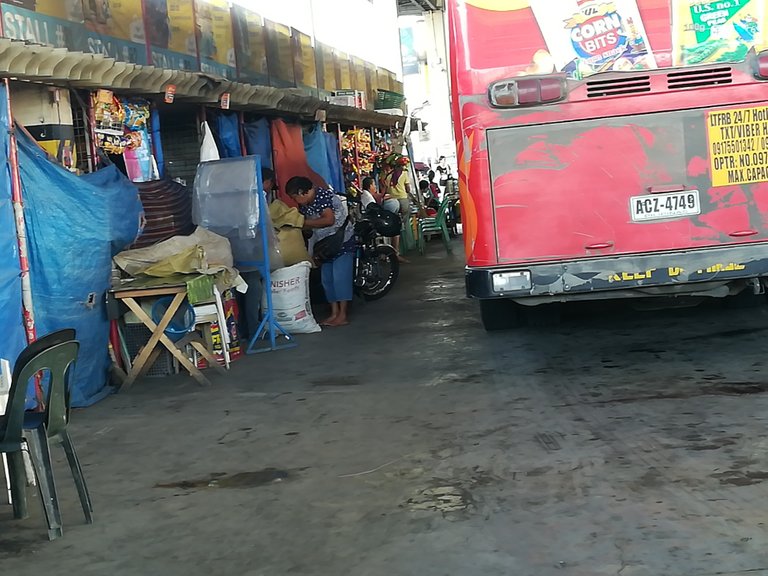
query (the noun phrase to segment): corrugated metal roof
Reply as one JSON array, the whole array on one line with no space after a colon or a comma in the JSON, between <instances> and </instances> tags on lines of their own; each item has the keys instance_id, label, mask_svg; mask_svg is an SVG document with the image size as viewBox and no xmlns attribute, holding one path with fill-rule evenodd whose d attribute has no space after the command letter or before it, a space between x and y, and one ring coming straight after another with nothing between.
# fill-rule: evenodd
<instances>
[{"instance_id":1,"label":"corrugated metal roof","mask_svg":"<svg viewBox=\"0 0 768 576\"><path fill-rule=\"evenodd\" d=\"M419 15L426 12L442 10L444 7L444 0L397 0L398 15L402 16L411 15Z\"/></svg>"},{"instance_id":2,"label":"corrugated metal roof","mask_svg":"<svg viewBox=\"0 0 768 576\"><path fill-rule=\"evenodd\" d=\"M230 93L230 106L234 109L258 111L262 110L314 119L319 110L325 110L329 121L349 124L389 127L404 123L402 117L342 106L335 106L295 89L280 89L241 83L197 72L170 70L121 62L101 55L76 52L14 40L0 38L0 76L35 82L86 89L106 88L125 94L162 95L168 85L176 85L176 99L216 105L224 93Z\"/></svg>"}]
</instances>

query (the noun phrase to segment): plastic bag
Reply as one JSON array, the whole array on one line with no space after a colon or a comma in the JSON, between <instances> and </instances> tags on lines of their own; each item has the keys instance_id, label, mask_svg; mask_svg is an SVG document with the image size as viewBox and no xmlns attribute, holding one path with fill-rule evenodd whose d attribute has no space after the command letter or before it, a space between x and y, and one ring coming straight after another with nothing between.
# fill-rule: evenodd
<instances>
[{"instance_id":1,"label":"plastic bag","mask_svg":"<svg viewBox=\"0 0 768 576\"><path fill-rule=\"evenodd\" d=\"M220 158L219 152L213 135L207 122L203 122L201 128L203 137L200 154L200 162L205 162L215 160L219 160Z\"/></svg>"},{"instance_id":2,"label":"plastic bag","mask_svg":"<svg viewBox=\"0 0 768 576\"><path fill-rule=\"evenodd\" d=\"M169 267L165 273L187 273L214 274L233 267L233 260L229 241L225 238L198 227L192 235L186 236L176 236L149 247L124 251L114 257L115 264L131 276L147 274L147 270L153 267L158 270L157 265L162 262ZM202 254L197 253L202 247Z\"/></svg>"},{"instance_id":3,"label":"plastic bag","mask_svg":"<svg viewBox=\"0 0 768 576\"><path fill-rule=\"evenodd\" d=\"M236 230L227 234L235 261L235 266L242 271L248 271L255 270L253 263L264 261L265 257L262 238L260 230L254 229L252 238L244 238L239 235ZM284 267L285 265L281 252L278 236L273 228L272 220L268 210L265 214L267 233L267 244L270 270L276 270Z\"/></svg>"},{"instance_id":4,"label":"plastic bag","mask_svg":"<svg viewBox=\"0 0 768 576\"><path fill-rule=\"evenodd\" d=\"M284 227L278 230L277 235L281 255L285 265L290 266L303 261L310 262L310 257L300 228Z\"/></svg>"},{"instance_id":5,"label":"plastic bag","mask_svg":"<svg viewBox=\"0 0 768 576\"><path fill-rule=\"evenodd\" d=\"M308 262L301 262L292 266L280 269L271 274L271 284L273 307L275 318L282 328L292 334L304 334L321 332L321 329L314 318L310 304L309 281L309 274L311 266ZM262 297L262 309L267 310L266 292Z\"/></svg>"}]
</instances>

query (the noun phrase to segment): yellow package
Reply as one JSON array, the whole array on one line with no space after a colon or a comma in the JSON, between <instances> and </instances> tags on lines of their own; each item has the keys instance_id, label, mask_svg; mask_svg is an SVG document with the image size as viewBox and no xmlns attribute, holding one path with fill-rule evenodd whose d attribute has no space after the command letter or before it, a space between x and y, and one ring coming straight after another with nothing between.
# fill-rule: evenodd
<instances>
[{"instance_id":1,"label":"yellow package","mask_svg":"<svg viewBox=\"0 0 768 576\"><path fill-rule=\"evenodd\" d=\"M672 0L673 62L676 66L724 62L740 62L745 60L748 53L752 48L758 49L766 45L766 17L768 0L732 0L728 2L717 2L693 0Z\"/></svg>"}]
</instances>

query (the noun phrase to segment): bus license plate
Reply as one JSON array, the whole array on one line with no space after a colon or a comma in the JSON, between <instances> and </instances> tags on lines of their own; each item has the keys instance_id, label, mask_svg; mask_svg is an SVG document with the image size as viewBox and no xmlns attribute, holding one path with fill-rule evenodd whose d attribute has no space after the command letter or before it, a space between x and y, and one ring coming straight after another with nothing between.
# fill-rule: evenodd
<instances>
[{"instance_id":1,"label":"bus license plate","mask_svg":"<svg viewBox=\"0 0 768 576\"><path fill-rule=\"evenodd\" d=\"M701 214L699 190L687 190L679 192L659 194L653 194L630 197L631 218L633 222L641 222L676 218Z\"/></svg>"}]
</instances>

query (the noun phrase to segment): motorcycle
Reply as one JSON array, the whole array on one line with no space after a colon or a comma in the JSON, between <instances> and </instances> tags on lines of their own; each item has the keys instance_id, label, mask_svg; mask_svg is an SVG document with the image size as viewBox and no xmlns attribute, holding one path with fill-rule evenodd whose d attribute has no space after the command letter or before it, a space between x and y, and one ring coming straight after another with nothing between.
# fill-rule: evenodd
<instances>
[{"instance_id":1,"label":"motorcycle","mask_svg":"<svg viewBox=\"0 0 768 576\"><path fill-rule=\"evenodd\" d=\"M370 301L382 298L392 289L399 275L399 261L397 252L391 246L378 242L381 237L390 237L400 234L401 223L399 215L387 211L376 204L372 204L362 211L358 205L354 211L357 215L354 219L354 231L357 243L355 255L353 276L355 289L364 299Z\"/></svg>"}]
</instances>

